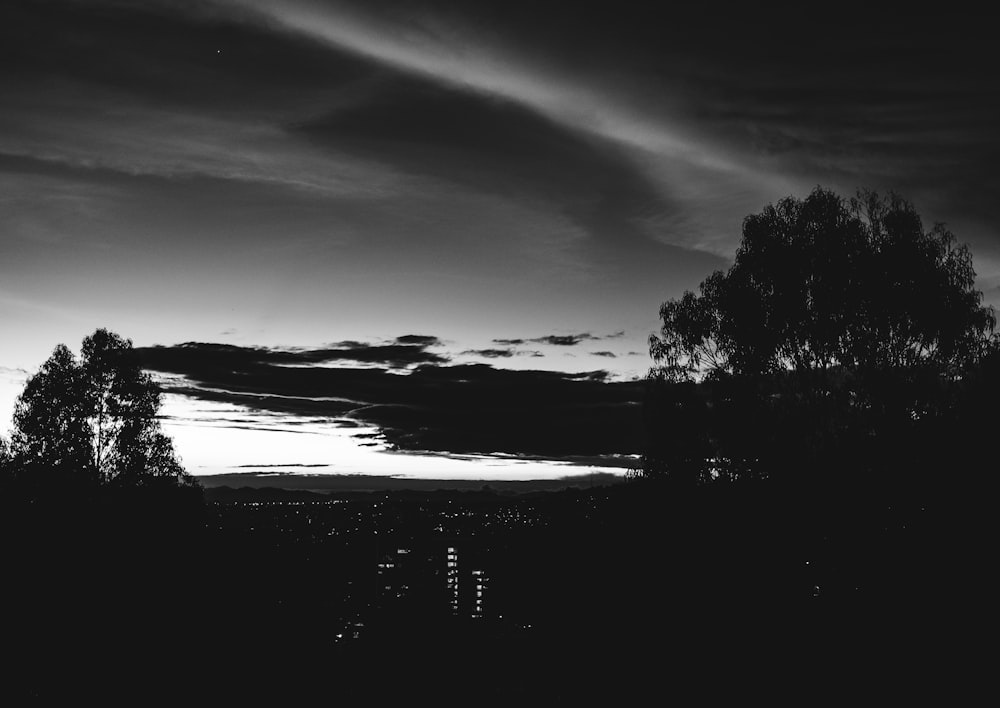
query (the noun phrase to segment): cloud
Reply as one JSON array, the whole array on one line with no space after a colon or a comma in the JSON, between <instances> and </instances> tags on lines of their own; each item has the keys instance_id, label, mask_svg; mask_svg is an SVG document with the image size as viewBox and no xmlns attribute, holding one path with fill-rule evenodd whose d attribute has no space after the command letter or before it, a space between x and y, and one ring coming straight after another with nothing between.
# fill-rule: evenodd
<instances>
[{"instance_id":1,"label":"cloud","mask_svg":"<svg viewBox=\"0 0 1000 708\"><path fill-rule=\"evenodd\" d=\"M403 367L414 364L433 363L443 363L448 361L447 357L426 351L426 347L439 344L437 338L425 338L410 334L410 341L404 341L407 337L398 338L395 344L375 345L356 342L342 342L337 348L318 349L279 353L289 357L289 363L315 363L345 360L366 363L383 364L395 367Z\"/></svg>"},{"instance_id":2,"label":"cloud","mask_svg":"<svg viewBox=\"0 0 1000 708\"><path fill-rule=\"evenodd\" d=\"M479 92L437 84L420 77L400 75L372 88L370 94L354 103L288 126L290 134L302 137L323 148L389 164L402 173L430 175L473 188L568 204L575 219L588 226L605 211L629 212L664 197L617 145L582 135L517 102Z\"/></svg>"},{"instance_id":3,"label":"cloud","mask_svg":"<svg viewBox=\"0 0 1000 708\"><path fill-rule=\"evenodd\" d=\"M535 370L521 371L497 369L484 364L450 365L423 363L400 374L384 367L348 368L329 366L319 354L213 344L187 344L170 347L150 347L137 350L146 369L182 376L180 381L169 379L164 384L169 393L241 405L256 410L306 416L322 416L377 427L385 443L397 450L448 453L534 455L549 459L567 456L634 454L640 450L642 429L640 406L643 388L640 382L610 382L606 371L571 373Z\"/></svg>"},{"instance_id":4,"label":"cloud","mask_svg":"<svg viewBox=\"0 0 1000 708\"><path fill-rule=\"evenodd\" d=\"M574 346L586 341L595 341L605 339L611 339L623 337L626 332L622 330L611 334L603 335L597 335L587 332L576 334L553 334L530 338L492 339L493 343L506 346L517 346L527 343L546 344L554 346Z\"/></svg>"},{"instance_id":5,"label":"cloud","mask_svg":"<svg viewBox=\"0 0 1000 708\"><path fill-rule=\"evenodd\" d=\"M639 202L615 206L619 228L731 258L742 217L790 193L802 194L818 183L848 192L859 186L895 188L933 211L934 221L969 220L979 243L996 242L995 163L1000 154L993 126L1000 120L991 60L989 23L968 24L961 13L898 12L847 3L819 21L783 8L762 12L733 3L709 7L627 3L611 16L603 6L575 6L571 22L557 2L532 3L529 12L501 3L322 3L305 0L230 0L231 5L260 14L260 21L450 90L481 95L526 108L568 132L620 147L618 158L656 199L643 207ZM607 213L598 207L587 212L591 230ZM428 128L421 117L413 129Z\"/></svg>"},{"instance_id":6,"label":"cloud","mask_svg":"<svg viewBox=\"0 0 1000 708\"><path fill-rule=\"evenodd\" d=\"M677 119L673 87L634 59L623 63L620 57L636 54L630 45L617 58L609 51L607 71L595 75L559 58L576 53L572 42L565 42L564 13L550 10L549 35L527 48L518 38L523 31L531 32L538 17L522 17L526 24L509 28L507 33L494 32L488 11L478 18L434 6L376 8L292 0L228 0L262 25L313 39L332 49L366 59L424 88L407 96L405 104L371 104L357 113L334 111L299 124L298 129L343 148L345 142L336 131L343 129L358 150L370 150L381 133L401 136L383 155L390 160L412 160L415 153L436 143L440 162L418 159L420 169L458 170L463 180L496 179L495 170L478 170L476 163L454 159L441 143L461 142L463 150L488 150L479 157L495 168L505 156L499 147L512 137L524 138L513 144L522 150L541 138L544 150L530 163L538 173L553 175L551 165L575 188L579 199L566 208L587 230L622 239L655 239L645 216L683 213L694 226L685 233L660 234L663 242L728 251L732 243L721 246L709 237L716 224L684 208L693 183L702 192L718 181L739 182L747 193L739 203L736 221L765 197L783 196L787 183L753 160L735 160L736 151L724 149L697 130L698 120ZM546 160L551 149L573 144L574 160ZM574 192L550 177L541 181L549 191ZM442 95L448 110L422 105L421 92L433 103ZM608 50L608 35L594 37L593 48ZM533 173L519 165L529 187L539 183ZM463 105L472 106L471 120L462 124ZM633 70L628 81L615 80L615 72ZM498 111L508 115L503 121L482 117ZM536 130L506 129L533 121ZM593 17L595 28L607 26L606 19ZM504 181L508 190L519 188L508 176ZM393 88L392 93L405 96L407 91ZM500 124L505 132L494 133L491 129ZM410 112L413 108L413 126L407 125ZM576 51L588 43L576 40ZM589 164L591 169L566 169ZM673 80L683 86L682 74Z\"/></svg>"},{"instance_id":7,"label":"cloud","mask_svg":"<svg viewBox=\"0 0 1000 708\"><path fill-rule=\"evenodd\" d=\"M149 361L155 363L167 358L171 361L178 361L186 358L203 365L219 362L238 362L245 366L279 365L286 366L306 366L335 361L347 361L378 364L401 368L412 364L441 363L448 361L445 356L425 351L430 342L377 345L354 341L342 341L325 348L311 349L289 348L243 347L235 345L189 342L169 348L161 347L152 347L142 350ZM437 342L437 338L420 338ZM171 373L185 373L183 370ZM171 369L159 369L166 372Z\"/></svg>"},{"instance_id":8,"label":"cloud","mask_svg":"<svg viewBox=\"0 0 1000 708\"><path fill-rule=\"evenodd\" d=\"M331 198L370 198L395 191L400 185L399 180L384 168L342 154L336 162L328 155L318 156L306 146L288 138L279 128L232 118L222 118L137 106L106 117L101 106L123 101L115 92L94 91L92 96L70 105L63 99L43 109L33 105L36 99L30 95L22 98L30 107L11 105L0 120L0 153L6 170L64 172L99 181L128 182L129 178L148 177L178 179L203 177L264 185Z\"/></svg>"},{"instance_id":9,"label":"cloud","mask_svg":"<svg viewBox=\"0 0 1000 708\"><path fill-rule=\"evenodd\" d=\"M582 333L575 335L548 335L530 340L531 342L548 344L556 346L574 346L583 341L596 339L600 339L588 333Z\"/></svg>"},{"instance_id":10,"label":"cloud","mask_svg":"<svg viewBox=\"0 0 1000 708\"><path fill-rule=\"evenodd\" d=\"M616 354L610 351L595 351L590 353L593 355L610 358L615 358Z\"/></svg>"},{"instance_id":11,"label":"cloud","mask_svg":"<svg viewBox=\"0 0 1000 708\"><path fill-rule=\"evenodd\" d=\"M56 2L0 4L0 46L4 46L4 70L0 72L0 88L4 95L4 110L0 115L0 153L79 168L114 170L126 175L153 175L172 178L196 175L260 183L329 196L378 194L392 179L383 166L366 165L341 153L335 162L286 134L279 124L315 104L316 92L363 80L375 71L368 61L306 43L227 13L199 11L195 3Z\"/></svg>"},{"instance_id":12,"label":"cloud","mask_svg":"<svg viewBox=\"0 0 1000 708\"><path fill-rule=\"evenodd\" d=\"M221 12L218 3L152 0L140 3L99 0L52 0L36 3L3 3L0 7L0 42L17 66L17 79L2 75L20 88L42 78L58 83L40 86L39 96L53 95L53 88L64 89L65 99L85 99L80 87L111 89L134 98L128 103L255 117L268 116L297 104L303 91L346 87L373 74L371 64L354 56L293 38L231 11ZM127 106L116 106L104 113L109 117Z\"/></svg>"},{"instance_id":13,"label":"cloud","mask_svg":"<svg viewBox=\"0 0 1000 708\"><path fill-rule=\"evenodd\" d=\"M505 349L487 348L489 349L467 350L462 352L463 355L474 355L486 358L508 358L516 355L513 349Z\"/></svg>"},{"instance_id":14,"label":"cloud","mask_svg":"<svg viewBox=\"0 0 1000 708\"><path fill-rule=\"evenodd\" d=\"M455 14L446 19L437 11L366 12L340 4L324 4L302 0L230 0L236 6L261 13L268 20L295 33L312 37L334 47L452 87L482 92L513 101L572 128L695 162L728 169L732 166L723 156L709 153L704 146L694 147L678 130L650 120L625 106L617 106L594 88L537 61L518 48L493 41Z\"/></svg>"},{"instance_id":15,"label":"cloud","mask_svg":"<svg viewBox=\"0 0 1000 708\"><path fill-rule=\"evenodd\" d=\"M326 468L331 467L334 465L321 463L287 463L285 464L250 464L234 465L233 468L251 468L255 469L274 468Z\"/></svg>"},{"instance_id":16,"label":"cloud","mask_svg":"<svg viewBox=\"0 0 1000 708\"><path fill-rule=\"evenodd\" d=\"M564 227L537 229L530 239L524 238L525 226L517 225L502 237L537 259L569 265L578 260L575 270L620 267L618 261L632 262L631 249L647 248L646 261L660 262L665 258L681 262L692 258L657 240L659 225L642 215L685 212L684 205L662 186L660 177L651 178L618 143L581 133L515 101L459 87L442 86L422 77L401 76L387 80L362 101L287 126L290 135L308 141L321 154L346 154L359 162L385 164L402 179L430 179L476 193L496 195L512 203L560 215Z\"/></svg>"},{"instance_id":17,"label":"cloud","mask_svg":"<svg viewBox=\"0 0 1000 708\"><path fill-rule=\"evenodd\" d=\"M434 346L440 346L442 343L440 339L434 336L410 334L398 337L393 341L397 344L404 345L418 345L423 347Z\"/></svg>"},{"instance_id":18,"label":"cloud","mask_svg":"<svg viewBox=\"0 0 1000 708\"><path fill-rule=\"evenodd\" d=\"M989 23L962 23L960 14L895 13L865 6L863 24L846 8L817 23L796 12L757 12L733 5L709 9L626 2L611 18L604 7L577 5L571 21L557 2L532 3L528 10L501 3L272 0L125 3L91 2L0 3L0 43L13 70L0 75L6 105L0 119L0 150L75 165L101 165L136 174L207 174L335 194L379 189L414 172L506 194L536 194L589 233L655 239L731 257L741 218L768 202L819 183L849 190L861 185L894 187L933 207L932 220L973 220L980 242L997 236L987 225L997 222L994 125L1000 120L991 65Z\"/></svg>"},{"instance_id":19,"label":"cloud","mask_svg":"<svg viewBox=\"0 0 1000 708\"><path fill-rule=\"evenodd\" d=\"M472 42L460 27L423 31L442 7L405 8L414 26L399 23L398 8L278 2L270 3L41 3L0 9L0 40L18 72L0 75L5 110L0 113L0 162L20 176L26 170L45 170L75 184L110 184L121 191L116 207L105 210L112 227L135 234L136 225L121 223L123 214L161 210L171 218L138 224L145 232L171 229L178 245L202 244L193 230L223 234L240 229L258 249L275 229L288 229L290 248L312 251L337 248L338 262L388 263L390 253L408 253L417 265L453 276L456 272L555 282L615 270L636 274L636 262L675 269L704 258L655 241L659 224L648 216L686 210L620 139L580 126L619 103L602 98L571 121L517 91L489 90L475 69L466 83L387 59L382 49L418 34L418 55L465 52L473 69L489 59L492 43ZM548 77L544 61L493 69L499 79L547 75L533 95L543 100L565 77ZM330 42L324 31L372 34L372 51L363 51L365 41ZM285 21L315 11L319 25L310 28ZM95 234L114 231L94 223Z\"/></svg>"}]
</instances>

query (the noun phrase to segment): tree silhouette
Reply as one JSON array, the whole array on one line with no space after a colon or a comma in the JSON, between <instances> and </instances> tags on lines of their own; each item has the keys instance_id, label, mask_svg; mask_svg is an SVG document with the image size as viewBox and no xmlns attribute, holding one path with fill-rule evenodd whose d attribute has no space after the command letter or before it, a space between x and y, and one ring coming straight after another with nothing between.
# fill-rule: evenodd
<instances>
[{"instance_id":1,"label":"tree silhouette","mask_svg":"<svg viewBox=\"0 0 1000 708\"><path fill-rule=\"evenodd\" d=\"M975 289L971 254L942 224L925 231L914 206L899 196L863 191L849 201L819 187L803 200L789 197L743 220L743 237L731 269L713 273L693 291L661 305L661 332L650 337L652 388L647 413L651 441L644 468L651 475L681 474L696 479L751 473L809 460L817 462L836 449L873 453L872 441L878 438L881 452L920 422L941 415L946 404L941 391L981 361L995 340L996 313L982 304L982 293ZM700 435L671 435L666 422L680 399L688 399L687 410L706 419ZM681 385L696 382L702 386L698 398ZM673 448L707 445L688 455ZM844 456L827 456L826 463L841 465Z\"/></svg>"},{"instance_id":2,"label":"tree silhouette","mask_svg":"<svg viewBox=\"0 0 1000 708\"><path fill-rule=\"evenodd\" d=\"M65 345L58 345L51 356L27 383L15 406L11 454L17 478L28 487L56 487L66 490L111 485L128 486L141 485L153 478L169 477L187 481L186 476L174 452L171 441L163 433L156 417L161 403L159 390L150 376L139 367L130 341L104 329L99 329L84 339L79 362Z\"/></svg>"},{"instance_id":3,"label":"tree silhouette","mask_svg":"<svg viewBox=\"0 0 1000 708\"><path fill-rule=\"evenodd\" d=\"M146 476L176 476L183 472L173 452L171 441L161 432L156 416L161 403L159 390L150 376L141 370L132 349L132 342L102 328L83 340L81 359L92 437L94 464L102 482L134 482Z\"/></svg>"},{"instance_id":4,"label":"tree silhouette","mask_svg":"<svg viewBox=\"0 0 1000 708\"><path fill-rule=\"evenodd\" d=\"M941 372L955 373L981 356L997 321L991 308L981 306L982 294L975 289L971 254L966 246L956 244L954 235L940 224L925 232L913 205L894 195L884 198L873 192L863 192L848 202L831 192L817 188L804 201L790 197L744 220L742 241L729 272L716 271L700 285L700 294L688 293L661 306L662 330L649 341L658 374L674 380L723 373L750 375L842 367L853 370L929 366Z\"/></svg>"},{"instance_id":5,"label":"tree silhouette","mask_svg":"<svg viewBox=\"0 0 1000 708\"><path fill-rule=\"evenodd\" d=\"M11 446L18 477L29 487L43 484L69 490L95 486L98 478L91 451L92 434L88 422L88 411L83 374L72 352L60 343L36 374L29 379L15 406Z\"/></svg>"},{"instance_id":6,"label":"tree silhouette","mask_svg":"<svg viewBox=\"0 0 1000 708\"><path fill-rule=\"evenodd\" d=\"M0 490L5 491L9 488L13 481L13 463L9 443L2 437L0 437Z\"/></svg>"}]
</instances>

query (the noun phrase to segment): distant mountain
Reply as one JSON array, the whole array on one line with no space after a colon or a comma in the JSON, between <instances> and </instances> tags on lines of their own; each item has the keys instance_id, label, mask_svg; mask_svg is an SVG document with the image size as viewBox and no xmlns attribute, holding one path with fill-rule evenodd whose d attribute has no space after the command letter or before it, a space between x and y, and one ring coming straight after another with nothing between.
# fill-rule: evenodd
<instances>
[{"instance_id":1,"label":"distant mountain","mask_svg":"<svg viewBox=\"0 0 1000 708\"><path fill-rule=\"evenodd\" d=\"M451 497L459 494L464 498L520 495L564 490L570 488L586 488L616 484L622 481L622 476L603 474L570 477L559 479L523 481L501 480L406 479L370 476L290 475L277 479L272 476L265 478L241 474L198 477L203 486L205 499L210 502L298 501L303 502L321 502L333 499L362 499L390 494L394 497L424 498ZM266 486L256 486L264 482L271 483ZM225 482L238 482L238 487ZM276 482L282 486L273 486Z\"/></svg>"},{"instance_id":2,"label":"distant mountain","mask_svg":"<svg viewBox=\"0 0 1000 708\"><path fill-rule=\"evenodd\" d=\"M330 499L330 494L306 490L286 489L271 487L256 488L247 486L236 488L227 486L205 487L204 492L205 501L222 503L243 502L280 501L284 502L299 501L317 501L322 502Z\"/></svg>"}]
</instances>

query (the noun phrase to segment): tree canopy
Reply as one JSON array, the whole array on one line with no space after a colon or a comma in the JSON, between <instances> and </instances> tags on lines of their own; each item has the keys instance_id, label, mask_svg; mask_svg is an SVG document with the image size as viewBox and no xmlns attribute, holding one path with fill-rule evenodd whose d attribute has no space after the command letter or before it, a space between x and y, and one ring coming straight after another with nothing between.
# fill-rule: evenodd
<instances>
[{"instance_id":1,"label":"tree canopy","mask_svg":"<svg viewBox=\"0 0 1000 708\"><path fill-rule=\"evenodd\" d=\"M855 371L925 366L953 376L985 353L996 324L995 312L982 304L982 293L975 289L971 251L940 223L927 231L912 204L893 194L886 197L867 191L848 201L819 187L803 200L789 197L743 220L743 237L732 266L727 272L717 271L700 284L698 294L690 292L661 306L661 334L651 336L650 351L656 365L654 374L678 381L729 373L744 376L840 367Z\"/></svg>"},{"instance_id":2,"label":"tree canopy","mask_svg":"<svg viewBox=\"0 0 1000 708\"><path fill-rule=\"evenodd\" d=\"M872 441L878 438L883 452L894 434L941 415L948 404L941 392L976 367L997 344L995 311L982 304L982 293L976 290L971 253L941 224L926 229L912 204L898 196L863 191L850 200L818 187L804 199L789 197L743 220L743 237L732 266L707 277L697 289L660 306L661 330L649 338L653 365L649 377L654 387L647 410L650 446L644 466L648 474L684 474L703 479L720 475L763 474L779 452L797 450L797 462L832 454L843 463L842 449L871 452Z\"/></svg>"},{"instance_id":3,"label":"tree canopy","mask_svg":"<svg viewBox=\"0 0 1000 708\"><path fill-rule=\"evenodd\" d=\"M99 329L83 340L79 359L61 343L36 374L29 379L15 406L13 432L10 442L11 465L18 482L28 487L72 489L91 488L103 485L133 486L147 484L152 478L172 478L187 482L187 477L174 451L171 440L162 432L157 416L161 402L159 389L150 376L140 368L130 341L104 329Z\"/></svg>"}]
</instances>

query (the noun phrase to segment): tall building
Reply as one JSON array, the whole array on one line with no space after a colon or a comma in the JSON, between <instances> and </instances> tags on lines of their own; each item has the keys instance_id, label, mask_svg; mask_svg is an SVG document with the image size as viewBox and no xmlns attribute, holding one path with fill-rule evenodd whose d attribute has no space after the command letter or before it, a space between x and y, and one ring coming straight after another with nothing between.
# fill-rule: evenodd
<instances>
[{"instance_id":1,"label":"tall building","mask_svg":"<svg viewBox=\"0 0 1000 708\"><path fill-rule=\"evenodd\" d=\"M457 546L448 546L446 557L446 581L448 601L453 615L460 615L460 574L458 558L458 550Z\"/></svg>"},{"instance_id":2,"label":"tall building","mask_svg":"<svg viewBox=\"0 0 1000 708\"><path fill-rule=\"evenodd\" d=\"M489 592L490 578L486 568L487 564L484 552L469 543L451 542L447 545L445 559L446 594L451 615L474 618L485 618L490 616L489 607Z\"/></svg>"},{"instance_id":3,"label":"tall building","mask_svg":"<svg viewBox=\"0 0 1000 708\"><path fill-rule=\"evenodd\" d=\"M487 617L489 577L485 570L481 569L473 569L471 573L473 597L474 602L471 612L471 617L479 619Z\"/></svg>"},{"instance_id":4,"label":"tall building","mask_svg":"<svg viewBox=\"0 0 1000 708\"><path fill-rule=\"evenodd\" d=\"M389 543L387 550L378 549L374 580L375 589L374 606L381 612L389 612L394 616L411 614L426 618L442 613L461 618L487 618L496 614L490 595L491 576L488 549L470 539L452 538L423 545L410 539L397 539Z\"/></svg>"}]
</instances>

